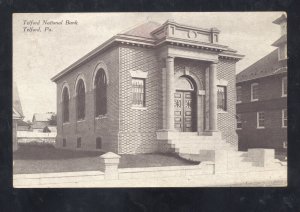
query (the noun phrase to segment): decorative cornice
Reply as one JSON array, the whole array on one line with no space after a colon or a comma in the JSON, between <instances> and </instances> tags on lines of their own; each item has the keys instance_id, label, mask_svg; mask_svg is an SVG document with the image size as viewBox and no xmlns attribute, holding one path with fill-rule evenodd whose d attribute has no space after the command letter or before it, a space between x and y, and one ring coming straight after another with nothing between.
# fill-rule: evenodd
<instances>
[{"instance_id":1,"label":"decorative cornice","mask_svg":"<svg viewBox=\"0 0 300 212\"><path fill-rule=\"evenodd\" d=\"M153 48L158 47L165 44L199 49L207 51L213 51L219 54L219 58L239 60L245 56L233 53L233 50L229 49L228 46L212 43L197 41L171 37L165 37L159 40L147 38L144 38L136 36L120 34L117 35L108 40L81 58L50 79L55 82L63 76L78 67L85 62L99 53L105 50L111 46L116 43L141 47L148 48ZM218 30L214 28L209 29L205 29L193 27L190 27L183 25L170 21L169 21L165 23L171 23L178 26L182 27L186 27L192 29L202 30L206 32L210 32L213 31L218 33ZM153 31L153 33L157 32L162 29L165 25L163 25L157 29ZM224 51L231 51L225 53Z\"/></svg>"}]
</instances>

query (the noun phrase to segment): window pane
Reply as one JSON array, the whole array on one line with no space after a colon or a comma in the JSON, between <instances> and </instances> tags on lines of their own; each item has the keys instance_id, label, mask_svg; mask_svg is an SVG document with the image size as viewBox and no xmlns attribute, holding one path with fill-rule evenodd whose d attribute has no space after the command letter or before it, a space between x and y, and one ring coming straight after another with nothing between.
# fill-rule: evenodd
<instances>
[{"instance_id":1,"label":"window pane","mask_svg":"<svg viewBox=\"0 0 300 212\"><path fill-rule=\"evenodd\" d=\"M103 69L101 69L101 70L97 72L95 79L95 115L97 116L101 115L105 115L107 112L107 81L105 73Z\"/></svg>"},{"instance_id":2,"label":"window pane","mask_svg":"<svg viewBox=\"0 0 300 212\"><path fill-rule=\"evenodd\" d=\"M227 110L226 106L227 108L226 103L226 87L224 86L218 86L217 89L217 107L218 109L226 111Z\"/></svg>"},{"instance_id":3,"label":"window pane","mask_svg":"<svg viewBox=\"0 0 300 212\"><path fill-rule=\"evenodd\" d=\"M144 81L143 79L139 79L133 78L132 81L132 104L135 105L139 106L143 106L145 105L145 101L144 97L145 97L144 85Z\"/></svg>"},{"instance_id":4,"label":"window pane","mask_svg":"<svg viewBox=\"0 0 300 212\"><path fill-rule=\"evenodd\" d=\"M285 78L287 77L283 78L283 83L282 81L283 85L283 94L286 95L287 95L287 78Z\"/></svg>"},{"instance_id":5,"label":"window pane","mask_svg":"<svg viewBox=\"0 0 300 212\"><path fill-rule=\"evenodd\" d=\"M263 121L265 121L264 112L259 112L258 115L258 127L264 127L265 126L265 122Z\"/></svg>"},{"instance_id":6,"label":"window pane","mask_svg":"<svg viewBox=\"0 0 300 212\"><path fill-rule=\"evenodd\" d=\"M288 122L287 117L287 109L283 109L285 110L282 110L282 125L283 127L287 127L287 120Z\"/></svg>"},{"instance_id":7,"label":"window pane","mask_svg":"<svg viewBox=\"0 0 300 212\"><path fill-rule=\"evenodd\" d=\"M85 89L83 80L81 80L78 82L77 89L77 116L79 120L85 118Z\"/></svg>"},{"instance_id":8,"label":"window pane","mask_svg":"<svg viewBox=\"0 0 300 212\"><path fill-rule=\"evenodd\" d=\"M69 93L67 88L64 88L63 93L63 101L62 103L63 107L62 114L63 118L63 122L68 122L69 120Z\"/></svg>"},{"instance_id":9,"label":"window pane","mask_svg":"<svg viewBox=\"0 0 300 212\"><path fill-rule=\"evenodd\" d=\"M235 117L237 117L237 128L240 128L238 129L242 128L242 119L241 114L239 114Z\"/></svg>"}]
</instances>

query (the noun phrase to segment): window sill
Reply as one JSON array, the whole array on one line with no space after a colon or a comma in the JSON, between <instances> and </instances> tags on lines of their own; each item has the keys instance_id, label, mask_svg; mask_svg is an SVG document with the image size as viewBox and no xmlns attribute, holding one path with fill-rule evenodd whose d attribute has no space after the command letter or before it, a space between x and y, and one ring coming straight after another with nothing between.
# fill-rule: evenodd
<instances>
[{"instance_id":1,"label":"window sill","mask_svg":"<svg viewBox=\"0 0 300 212\"><path fill-rule=\"evenodd\" d=\"M281 97L288 97L286 96L288 95L285 94L281 95Z\"/></svg>"},{"instance_id":2,"label":"window sill","mask_svg":"<svg viewBox=\"0 0 300 212\"><path fill-rule=\"evenodd\" d=\"M107 115L102 115L95 117L95 120L99 120L108 118Z\"/></svg>"},{"instance_id":3,"label":"window sill","mask_svg":"<svg viewBox=\"0 0 300 212\"><path fill-rule=\"evenodd\" d=\"M70 122L64 122L63 125L67 125L71 123Z\"/></svg>"},{"instance_id":4,"label":"window sill","mask_svg":"<svg viewBox=\"0 0 300 212\"><path fill-rule=\"evenodd\" d=\"M131 109L138 110L147 110L147 107L139 106L132 106Z\"/></svg>"},{"instance_id":5,"label":"window sill","mask_svg":"<svg viewBox=\"0 0 300 212\"><path fill-rule=\"evenodd\" d=\"M265 127L257 127L257 129L265 129Z\"/></svg>"},{"instance_id":6,"label":"window sill","mask_svg":"<svg viewBox=\"0 0 300 212\"><path fill-rule=\"evenodd\" d=\"M80 119L82 120L77 120L77 123L84 122L86 120L84 119Z\"/></svg>"},{"instance_id":7,"label":"window sill","mask_svg":"<svg viewBox=\"0 0 300 212\"><path fill-rule=\"evenodd\" d=\"M286 126L282 126L282 128L286 129L288 127Z\"/></svg>"},{"instance_id":8,"label":"window sill","mask_svg":"<svg viewBox=\"0 0 300 212\"><path fill-rule=\"evenodd\" d=\"M228 111L220 110L218 110L218 113L224 114L228 113Z\"/></svg>"},{"instance_id":9,"label":"window sill","mask_svg":"<svg viewBox=\"0 0 300 212\"><path fill-rule=\"evenodd\" d=\"M259 100L257 99L251 99L251 102L255 102Z\"/></svg>"},{"instance_id":10,"label":"window sill","mask_svg":"<svg viewBox=\"0 0 300 212\"><path fill-rule=\"evenodd\" d=\"M236 104L238 104L242 103L242 101L236 101Z\"/></svg>"}]
</instances>

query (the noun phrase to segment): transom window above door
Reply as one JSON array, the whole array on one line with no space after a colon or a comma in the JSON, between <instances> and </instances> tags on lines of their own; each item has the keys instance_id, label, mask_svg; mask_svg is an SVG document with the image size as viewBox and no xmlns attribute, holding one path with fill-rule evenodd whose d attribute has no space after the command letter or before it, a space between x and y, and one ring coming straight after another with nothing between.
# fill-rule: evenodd
<instances>
[{"instance_id":1,"label":"transom window above door","mask_svg":"<svg viewBox=\"0 0 300 212\"><path fill-rule=\"evenodd\" d=\"M184 77L179 77L176 81L175 83L177 91L178 90L193 91L194 91L194 87L192 83L188 78Z\"/></svg>"}]
</instances>

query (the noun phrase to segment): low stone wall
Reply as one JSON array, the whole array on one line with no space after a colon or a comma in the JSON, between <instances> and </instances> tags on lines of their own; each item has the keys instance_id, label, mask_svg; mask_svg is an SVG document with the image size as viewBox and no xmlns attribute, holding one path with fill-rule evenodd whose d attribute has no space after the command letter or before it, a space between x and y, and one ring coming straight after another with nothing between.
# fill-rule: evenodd
<instances>
[{"instance_id":1,"label":"low stone wall","mask_svg":"<svg viewBox=\"0 0 300 212\"><path fill-rule=\"evenodd\" d=\"M118 168L120 156L111 152L104 154L99 157L99 171L66 172L56 173L26 174L18 174L13 176L13 183L14 187L30 187L34 188L45 187L157 187L204 186L209 186L232 185L240 183L251 183L272 180L281 180L286 183L287 177L287 166L281 162L276 166L271 166L267 163L262 163L273 153L267 150L258 149L252 151L250 155L256 158L254 162L260 165L245 170L240 170L232 172L226 169L227 160L223 159L228 155L223 151L217 151L215 154L215 162L202 162L198 165L182 166L153 167L135 168Z\"/></svg>"},{"instance_id":2,"label":"low stone wall","mask_svg":"<svg viewBox=\"0 0 300 212\"><path fill-rule=\"evenodd\" d=\"M45 133L41 132L23 131L17 131L17 141L18 145L24 145L28 144L39 145L55 145L57 133Z\"/></svg>"}]
</instances>

